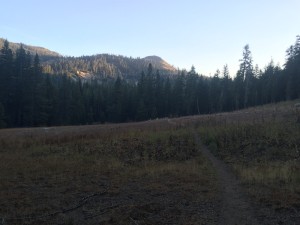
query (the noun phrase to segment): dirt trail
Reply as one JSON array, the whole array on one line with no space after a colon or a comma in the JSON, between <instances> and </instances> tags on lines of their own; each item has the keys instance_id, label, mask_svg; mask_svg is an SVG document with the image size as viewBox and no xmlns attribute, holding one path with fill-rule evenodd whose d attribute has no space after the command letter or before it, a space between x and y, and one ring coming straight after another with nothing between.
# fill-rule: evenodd
<instances>
[{"instance_id":1,"label":"dirt trail","mask_svg":"<svg viewBox=\"0 0 300 225\"><path fill-rule=\"evenodd\" d=\"M247 197L242 190L236 178L228 168L225 163L218 159L204 146L201 143L198 135L195 132L195 139L200 151L204 156L210 160L213 166L216 170L220 185L221 189L221 209L219 221L219 224L230 225L250 225L259 224L255 215L254 209L251 206Z\"/></svg>"}]
</instances>

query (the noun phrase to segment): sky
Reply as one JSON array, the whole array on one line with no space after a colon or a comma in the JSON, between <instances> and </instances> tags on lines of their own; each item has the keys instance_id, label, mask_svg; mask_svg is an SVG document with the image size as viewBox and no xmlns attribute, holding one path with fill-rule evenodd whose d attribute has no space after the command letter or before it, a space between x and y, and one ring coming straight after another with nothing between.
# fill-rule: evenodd
<instances>
[{"instance_id":1,"label":"sky","mask_svg":"<svg viewBox=\"0 0 300 225\"><path fill-rule=\"evenodd\" d=\"M230 74L233 78L239 66L239 61L242 57L243 47L249 44L253 59L253 63L258 65L262 69L273 59L274 63L282 66L285 61L285 52L288 47L295 43L296 35L300 34L299 26L300 22L300 0L253 0L249 1L233 0L50 0L8 0L0 0L1 9L0 18L0 37L8 39L9 41L44 47L66 56L78 56L105 53L136 57L145 57L151 55L159 56L177 68L190 70L191 66L195 66L197 72L206 75L213 75L218 68L222 71L224 65L228 64Z\"/></svg>"}]
</instances>

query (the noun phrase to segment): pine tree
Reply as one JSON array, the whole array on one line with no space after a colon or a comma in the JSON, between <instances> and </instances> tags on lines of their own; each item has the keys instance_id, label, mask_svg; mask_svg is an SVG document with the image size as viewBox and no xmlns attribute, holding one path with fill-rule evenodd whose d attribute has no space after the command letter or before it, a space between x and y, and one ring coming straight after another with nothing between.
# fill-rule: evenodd
<instances>
[{"instance_id":1,"label":"pine tree","mask_svg":"<svg viewBox=\"0 0 300 225\"><path fill-rule=\"evenodd\" d=\"M35 126L46 125L46 123L42 122L44 115L43 117L44 112L43 111L44 105L47 100L45 99L43 86L42 71L38 54L36 53L35 57L34 58L32 72L32 76L30 80L31 84L32 92L32 107L33 113L32 111L33 117L33 123Z\"/></svg>"},{"instance_id":2,"label":"pine tree","mask_svg":"<svg viewBox=\"0 0 300 225\"><path fill-rule=\"evenodd\" d=\"M0 128L2 128L6 127L5 119L5 115L4 108L1 102L0 103Z\"/></svg>"},{"instance_id":3,"label":"pine tree","mask_svg":"<svg viewBox=\"0 0 300 225\"><path fill-rule=\"evenodd\" d=\"M229 71L227 63L223 68L223 77L221 83L221 87L220 104L220 111L224 111L222 110L228 111L232 110L232 106L231 101L232 101L231 90L231 81Z\"/></svg>"},{"instance_id":4,"label":"pine tree","mask_svg":"<svg viewBox=\"0 0 300 225\"><path fill-rule=\"evenodd\" d=\"M288 99L292 99L299 98L300 96L300 45L300 36L297 36L295 44L290 47L287 51L287 60L285 66L285 71L288 77L286 91L286 98Z\"/></svg>"},{"instance_id":5,"label":"pine tree","mask_svg":"<svg viewBox=\"0 0 300 225\"><path fill-rule=\"evenodd\" d=\"M209 83L208 79L201 75L202 76L198 77L197 87L197 91L196 96L197 94L197 113L200 114L209 113L210 108L210 104L209 87Z\"/></svg>"},{"instance_id":6,"label":"pine tree","mask_svg":"<svg viewBox=\"0 0 300 225\"><path fill-rule=\"evenodd\" d=\"M163 110L164 112L164 116L169 116L172 112L172 90L170 78L169 77L165 80L167 81L164 83L163 91L164 97L164 106Z\"/></svg>"},{"instance_id":7,"label":"pine tree","mask_svg":"<svg viewBox=\"0 0 300 225\"><path fill-rule=\"evenodd\" d=\"M220 74L220 70L217 70L213 77L210 81L209 90L210 108L210 112L213 113L219 112L220 110L222 98L221 93L221 89Z\"/></svg>"},{"instance_id":8,"label":"pine tree","mask_svg":"<svg viewBox=\"0 0 300 225\"><path fill-rule=\"evenodd\" d=\"M244 107L248 107L250 103L249 102L252 88L252 84L254 76L253 72L252 57L249 47L248 43L244 48L243 53L243 57L240 61L240 67L237 73L236 80L236 85L239 86L243 86L241 87L237 87L238 103L237 102L239 108L242 105ZM243 104L241 104L242 100Z\"/></svg>"},{"instance_id":9,"label":"pine tree","mask_svg":"<svg viewBox=\"0 0 300 225\"><path fill-rule=\"evenodd\" d=\"M184 76L185 76L183 72L182 73L182 74L177 77L174 82L174 86L172 94L172 104L173 114L176 116L180 116L184 115L184 107L185 103L184 94L185 89Z\"/></svg>"},{"instance_id":10,"label":"pine tree","mask_svg":"<svg viewBox=\"0 0 300 225\"><path fill-rule=\"evenodd\" d=\"M164 102L164 97L162 93L162 90L163 82L161 79L161 77L159 72L157 69L154 83L154 103L155 101L154 107L155 107L152 112L152 118L161 117L163 116L163 110L162 110Z\"/></svg>"},{"instance_id":11,"label":"pine tree","mask_svg":"<svg viewBox=\"0 0 300 225\"><path fill-rule=\"evenodd\" d=\"M71 105L72 101L72 82L68 76L64 75L63 74L59 89L58 97L58 101L57 105L56 114L57 120L60 125L69 125L71 121L72 111Z\"/></svg>"},{"instance_id":12,"label":"pine tree","mask_svg":"<svg viewBox=\"0 0 300 225\"><path fill-rule=\"evenodd\" d=\"M112 122L120 122L122 121L124 117L123 112L123 97L122 86L122 82L120 77L118 77L114 83L112 91L112 97L108 111L109 117Z\"/></svg>"},{"instance_id":13,"label":"pine tree","mask_svg":"<svg viewBox=\"0 0 300 225\"><path fill-rule=\"evenodd\" d=\"M48 74L41 82L37 87L37 91L38 95L36 96L35 115L35 126L50 126L55 124L54 111L54 105L55 91L52 83Z\"/></svg>"},{"instance_id":14,"label":"pine tree","mask_svg":"<svg viewBox=\"0 0 300 225\"><path fill-rule=\"evenodd\" d=\"M30 62L31 58L29 54L27 54L23 47L22 43L20 47L16 52L15 67L14 75L15 73L14 91L15 93L13 101L14 107L13 106L14 118L14 126L29 126L29 122L32 119L27 116L31 110L30 109L31 106L29 102L32 96L32 88L30 87L31 83L29 77L30 79Z\"/></svg>"},{"instance_id":15,"label":"pine tree","mask_svg":"<svg viewBox=\"0 0 300 225\"><path fill-rule=\"evenodd\" d=\"M140 100L138 105L136 119L138 121L146 120L148 117L148 113L145 105L143 101L144 100Z\"/></svg>"},{"instance_id":16,"label":"pine tree","mask_svg":"<svg viewBox=\"0 0 300 225\"><path fill-rule=\"evenodd\" d=\"M185 94L184 99L185 97L185 114L189 115L196 114L198 110L197 95L196 97L197 88L197 84L198 76L197 74L194 66L192 66L190 71L187 74L186 81Z\"/></svg>"},{"instance_id":17,"label":"pine tree","mask_svg":"<svg viewBox=\"0 0 300 225\"><path fill-rule=\"evenodd\" d=\"M155 108L155 78L153 72L153 67L151 63L148 66L147 73L145 81L145 91L144 100L145 106L147 110L147 113L150 118L156 117L157 112Z\"/></svg>"},{"instance_id":18,"label":"pine tree","mask_svg":"<svg viewBox=\"0 0 300 225\"><path fill-rule=\"evenodd\" d=\"M13 108L13 103L12 101L14 97L15 92L14 91L14 82L15 82L13 74L13 55L12 51L9 47L9 43L6 39L2 48L0 51L0 101L2 104L3 110L8 112L12 112ZM11 116L8 116L6 119L8 126L12 126L13 124Z\"/></svg>"}]
</instances>

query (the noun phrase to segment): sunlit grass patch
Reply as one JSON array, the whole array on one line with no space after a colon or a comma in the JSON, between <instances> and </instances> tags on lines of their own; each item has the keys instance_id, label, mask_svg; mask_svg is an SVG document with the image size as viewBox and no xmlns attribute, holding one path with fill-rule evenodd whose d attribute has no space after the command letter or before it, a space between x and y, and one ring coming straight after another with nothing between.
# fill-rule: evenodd
<instances>
[{"instance_id":1,"label":"sunlit grass patch","mask_svg":"<svg viewBox=\"0 0 300 225\"><path fill-rule=\"evenodd\" d=\"M291 185L295 187L300 187L300 165L299 161L288 161L286 162L264 162L257 164L249 165L243 166L245 165L234 165L234 169L238 174L242 181L248 184L271 185Z\"/></svg>"},{"instance_id":2,"label":"sunlit grass patch","mask_svg":"<svg viewBox=\"0 0 300 225\"><path fill-rule=\"evenodd\" d=\"M265 204L270 204L277 209L284 208L299 207L300 195L300 165L299 161L290 161L286 162L267 162L258 164L242 165L234 165L234 168L237 174L241 181L246 187L250 194L254 196L257 200Z\"/></svg>"}]
</instances>

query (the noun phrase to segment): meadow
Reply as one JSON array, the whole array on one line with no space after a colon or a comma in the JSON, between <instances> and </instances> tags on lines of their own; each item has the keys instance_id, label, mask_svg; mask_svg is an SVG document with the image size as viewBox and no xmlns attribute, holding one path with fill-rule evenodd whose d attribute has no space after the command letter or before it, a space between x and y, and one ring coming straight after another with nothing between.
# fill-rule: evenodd
<instances>
[{"instance_id":1,"label":"meadow","mask_svg":"<svg viewBox=\"0 0 300 225\"><path fill-rule=\"evenodd\" d=\"M155 120L136 123L16 129L0 129L0 220L2 225L15 224L219 224L222 194L216 170L208 159L203 156L200 148L207 148L217 158L226 163L229 169L236 177L256 208L268 209L262 213L267 224L282 221L286 224L296 224L300 219L300 134L299 111L294 106L297 101L266 105L228 113ZM195 140L195 136L199 137L203 145L198 145Z\"/></svg>"},{"instance_id":2,"label":"meadow","mask_svg":"<svg viewBox=\"0 0 300 225\"><path fill-rule=\"evenodd\" d=\"M207 160L203 158L197 149L193 136L189 129L177 127L164 120L131 124L103 125L72 127L61 127L1 130L0 135L1 154L0 174L1 178L0 187L0 216L3 220L3 224L174 224L196 224L215 223L217 194L216 179L214 171Z\"/></svg>"}]
</instances>

